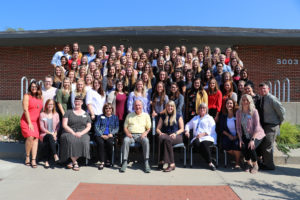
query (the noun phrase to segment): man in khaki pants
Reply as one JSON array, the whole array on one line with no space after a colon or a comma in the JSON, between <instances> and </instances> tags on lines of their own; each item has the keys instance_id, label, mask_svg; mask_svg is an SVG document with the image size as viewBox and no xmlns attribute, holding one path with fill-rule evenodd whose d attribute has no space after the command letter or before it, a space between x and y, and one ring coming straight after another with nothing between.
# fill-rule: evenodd
<instances>
[{"instance_id":1,"label":"man in khaki pants","mask_svg":"<svg viewBox=\"0 0 300 200\"><path fill-rule=\"evenodd\" d=\"M149 141L147 137L151 127L151 120L149 114L143 112L143 105L142 101L138 100L137 99L134 103L134 108L135 112L129 113L126 118L125 120L124 127L124 131L126 135L124 139L123 146L122 144L123 159L122 168L121 166L120 172L125 172L127 167L127 161L131 142L132 143L137 142L141 143L143 149L143 153L145 164L145 171L146 173L150 173L149 158L149 152L150 150Z\"/></svg>"}]
</instances>

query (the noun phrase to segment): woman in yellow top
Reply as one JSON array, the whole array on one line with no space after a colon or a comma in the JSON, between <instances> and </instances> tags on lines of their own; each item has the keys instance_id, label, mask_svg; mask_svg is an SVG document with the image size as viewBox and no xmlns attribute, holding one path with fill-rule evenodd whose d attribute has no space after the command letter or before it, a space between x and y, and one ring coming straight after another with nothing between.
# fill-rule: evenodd
<instances>
[{"instance_id":1,"label":"woman in yellow top","mask_svg":"<svg viewBox=\"0 0 300 200\"><path fill-rule=\"evenodd\" d=\"M185 100L185 120L186 122L191 120L193 117L197 115L199 111L197 109L201 103L209 104L208 103L208 97L206 92L203 88L201 84L201 80L200 78L196 78L193 82L193 87L186 93Z\"/></svg>"}]
</instances>

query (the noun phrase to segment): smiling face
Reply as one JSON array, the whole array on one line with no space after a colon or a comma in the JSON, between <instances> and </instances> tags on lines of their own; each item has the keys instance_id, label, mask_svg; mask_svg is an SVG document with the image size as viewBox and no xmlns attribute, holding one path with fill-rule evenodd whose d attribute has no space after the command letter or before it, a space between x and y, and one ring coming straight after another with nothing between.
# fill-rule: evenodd
<instances>
[{"instance_id":1,"label":"smiling face","mask_svg":"<svg viewBox=\"0 0 300 200\"><path fill-rule=\"evenodd\" d=\"M83 103L83 101L81 100L75 100L74 102L75 106L75 110L80 110Z\"/></svg>"},{"instance_id":2,"label":"smiling face","mask_svg":"<svg viewBox=\"0 0 300 200\"><path fill-rule=\"evenodd\" d=\"M200 106L199 111L199 113L200 117L204 117L205 116L207 112L207 108L202 106Z\"/></svg>"},{"instance_id":3,"label":"smiling face","mask_svg":"<svg viewBox=\"0 0 300 200\"><path fill-rule=\"evenodd\" d=\"M32 83L30 89L30 90L32 94L36 94L38 90L37 85L38 84Z\"/></svg>"},{"instance_id":4,"label":"smiling face","mask_svg":"<svg viewBox=\"0 0 300 200\"><path fill-rule=\"evenodd\" d=\"M233 110L234 106L234 104L232 100L227 100L226 105L227 112L228 111Z\"/></svg>"},{"instance_id":5,"label":"smiling face","mask_svg":"<svg viewBox=\"0 0 300 200\"><path fill-rule=\"evenodd\" d=\"M136 84L136 88L138 92L141 92L144 86L143 82L142 81L138 81Z\"/></svg>"},{"instance_id":6,"label":"smiling face","mask_svg":"<svg viewBox=\"0 0 300 200\"><path fill-rule=\"evenodd\" d=\"M84 82L81 80L77 82L76 87L78 92L82 92L84 88Z\"/></svg>"},{"instance_id":7,"label":"smiling face","mask_svg":"<svg viewBox=\"0 0 300 200\"><path fill-rule=\"evenodd\" d=\"M93 89L97 91L100 87L100 83L99 80L94 80L93 85Z\"/></svg>"},{"instance_id":8,"label":"smiling face","mask_svg":"<svg viewBox=\"0 0 300 200\"><path fill-rule=\"evenodd\" d=\"M68 90L70 87L70 80L69 79L65 79L63 82L63 85L64 89Z\"/></svg>"},{"instance_id":9,"label":"smiling face","mask_svg":"<svg viewBox=\"0 0 300 200\"><path fill-rule=\"evenodd\" d=\"M121 81L117 83L117 90L118 92L122 92L123 91L123 87L124 87L122 82Z\"/></svg>"},{"instance_id":10,"label":"smiling face","mask_svg":"<svg viewBox=\"0 0 300 200\"><path fill-rule=\"evenodd\" d=\"M209 83L209 87L213 90L216 88L216 82L213 78Z\"/></svg>"},{"instance_id":11,"label":"smiling face","mask_svg":"<svg viewBox=\"0 0 300 200\"><path fill-rule=\"evenodd\" d=\"M48 103L46 108L47 112L52 112L54 108L54 104L55 106L54 101L55 100L50 100Z\"/></svg>"},{"instance_id":12,"label":"smiling face","mask_svg":"<svg viewBox=\"0 0 300 200\"><path fill-rule=\"evenodd\" d=\"M142 113L143 105L141 101L140 100L136 100L134 103L134 109L136 113L137 115L138 113L138 115Z\"/></svg>"},{"instance_id":13,"label":"smiling face","mask_svg":"<svg viewBox=\"0 0 300 200\"><path fill-rule=\"evenodd\" d=\"M163 92L164 88L163 83L158 83L156 89L159 94Z\"/></svg>"},{"instance_id":14,"label":"smiling face","mask_svg":"<svg viewBox=\"0 0 300 200\"><path fill-rule=\"evenodd\" d=\"M166 109L168 114L172 114L174 112L175 108L173 104L169 104L169 103L166 105Z\"/></svg>"},{"instance_id":15,"label":"smiling face","mask_svg":"<svg viewBox=\"0 0 300 200\"><path fill-rule=\"evenodd\" d=\"M194 81L194 87L195 89L199 89L200 88L200 84L201 84L199 79L198 79Z\"/></svg>"},{"instance_id":16,"label":"smiling face","mask_svg":"<svg viewBox=\"0 0 300 200\"><path fill-rule=\"evenodd\" d=\"M46 89L50 89L51 88L53 83L52 78L48 77L46 77L44 83L45 90Z\"/></svg>"}]
</instances>

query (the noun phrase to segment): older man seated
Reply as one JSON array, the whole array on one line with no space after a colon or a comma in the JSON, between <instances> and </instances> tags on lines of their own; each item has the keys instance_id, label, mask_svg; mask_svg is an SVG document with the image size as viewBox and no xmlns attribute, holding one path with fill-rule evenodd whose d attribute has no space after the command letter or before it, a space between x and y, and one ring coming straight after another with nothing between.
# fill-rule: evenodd
<instances>
[{"instance_id":1,"label":"older man seated","mask_svg":"<svg viewBox=\"0 0 300 200\"><path fill-rule=\"evenodd\" d=\"M122 147L123 157L123 161L122 166L120 170L120 172L125 172L127 167L127 161L129 152L130 144L136 142L137 142L141 143L143 150L143 154L145 162L145 171L146 173L150 173L150 168L148 160L149 160L149 149L150 151L149 141L147 137L148 132L149 133L151 126L151 120L149 114L143 112L143 104L140 100L136 100L134 103L134 108L135 112L129 113L126 118L125 120L124 127L124 131L126 135L124 139L123 145Z\"/></svg>"}]
</instances>

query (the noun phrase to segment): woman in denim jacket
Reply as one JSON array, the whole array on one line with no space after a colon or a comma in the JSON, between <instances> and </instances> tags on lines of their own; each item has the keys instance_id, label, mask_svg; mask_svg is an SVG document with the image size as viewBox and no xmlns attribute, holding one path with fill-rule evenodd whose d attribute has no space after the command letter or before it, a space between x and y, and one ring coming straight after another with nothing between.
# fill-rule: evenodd
<instances>
[{"instance_id":1,"label":"woman in denim jacket","mask_svg":"<svg viewBox=\"0 0 300 200\"><path fill-rule=\"evenodd\" d=\"M105 161L104 157L106 151L106 161L105 166L110 167L111 165L112 151L114 143L114 136L119 130L119 120L117 116L112 114L113 112L113 108L112 104L108 103L106 103L103 107L103 112L104 114L98 116L95 123L95 137L94 137L97 144L97 149L100 161L100 165L98 167L99 170L102 170L104 166L104 161Z\"/></svg>"}]
</instances>

